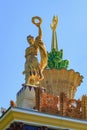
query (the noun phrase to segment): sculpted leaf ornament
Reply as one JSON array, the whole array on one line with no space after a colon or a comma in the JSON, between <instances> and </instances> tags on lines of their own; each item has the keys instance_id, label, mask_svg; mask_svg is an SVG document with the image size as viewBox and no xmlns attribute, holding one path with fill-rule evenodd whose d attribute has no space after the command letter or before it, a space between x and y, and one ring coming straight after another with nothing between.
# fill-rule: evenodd
<instances>
[{"instance_id":1,"label":"sculpted leaf ornament","mask_svg":"<svg viewBox=\"0 0 87 130\"><path fill-rule=\"evenodd\" d=\"M63 50L57 51L55 49L51 49L53 50L49 53L48 54L48 63L47 68L53 69L51 68L59 69L66 68L67 70L69 63L69 61L67 60L63 60Z\"/></svg>"}]
</instances>

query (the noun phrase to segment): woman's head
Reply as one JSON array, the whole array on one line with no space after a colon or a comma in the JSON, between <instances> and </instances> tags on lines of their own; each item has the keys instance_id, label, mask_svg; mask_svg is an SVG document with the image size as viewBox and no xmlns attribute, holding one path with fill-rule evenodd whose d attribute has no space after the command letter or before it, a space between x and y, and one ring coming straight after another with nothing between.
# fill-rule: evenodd
<instances>
[{"instance_id":1,"label":"woman's head","mask_svg":"<svg viewBox=\"0 0 87 130\"><path fill-rule=\"evenodd\" d=\"M27 40L30 45L33 44L34 44L34 37L30 35L28 37L27 35Z\"/></svg>"}]
</instances>

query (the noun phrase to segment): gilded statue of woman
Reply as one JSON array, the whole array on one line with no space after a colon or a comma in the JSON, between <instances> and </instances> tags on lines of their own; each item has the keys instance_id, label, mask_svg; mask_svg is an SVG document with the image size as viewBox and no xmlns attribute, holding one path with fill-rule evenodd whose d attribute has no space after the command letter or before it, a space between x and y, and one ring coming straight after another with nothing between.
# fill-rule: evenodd
<instances>
[{"instance_id":1,"label":"gilded statue of woman","mask_svg":"<svg viewBox=\"0 0 87 130\"><path fill-rule=\"evenodd\" d=\"M38 36L35 38L32 36L31 35L27 36L27 40L30 46L26 49L25 56L26 60L25 65L25 71L23 72L25 75L26 84L28 84L35 85L39 83L39 81L43 79L44 78L42 73L47 64L47 52L43 42L42 41L42 31L40 26L42 22L42 19L40 17L36 16L32 18L33 25L34 23L38 28ZM41 57L40 62L40 64L37 57L38 51L40 51L40 59ZM36 20L40 21L38 22L34 21Z\"/></svg>"}]
</instances>

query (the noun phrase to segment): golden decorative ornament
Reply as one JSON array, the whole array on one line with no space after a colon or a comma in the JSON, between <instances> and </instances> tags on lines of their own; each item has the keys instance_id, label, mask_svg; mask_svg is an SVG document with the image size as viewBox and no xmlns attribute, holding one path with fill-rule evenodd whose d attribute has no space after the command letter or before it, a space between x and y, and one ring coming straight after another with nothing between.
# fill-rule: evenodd
<instances>
[{"instance_id":1,"label":"golden decorative ornament","mask_svg":"<svg viewBox=\"0 0 87 130\"><path fill-rule=\"evenodd\" d=\"M40 25L42 23L42 19L38 16L34 16L36 17L32 17L32 23L36 25ZM35 21L38 20L40 22Z\"/></svg>"}]
</instances>

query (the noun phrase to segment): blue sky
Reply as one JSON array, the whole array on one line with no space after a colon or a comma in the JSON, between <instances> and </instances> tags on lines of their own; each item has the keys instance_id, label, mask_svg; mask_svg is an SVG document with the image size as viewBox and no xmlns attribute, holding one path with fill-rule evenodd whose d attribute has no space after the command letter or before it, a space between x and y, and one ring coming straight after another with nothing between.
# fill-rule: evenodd
<instances>
[{"instance_id":1,"label":"blue sky","mask_svg":"<svg viewBox=\"0 0 87 130\"><path fill-rule=\"evenodd\" d=\"M50 52L51 44L52 32L50 28L50 24L52 19L54 15L57 15L59 19L59 24L57 28L57 32L58 44L59 50L63 48L64 55L64 59L69 59L70 63L68 70L69 69L74 69L76 73L77 72L81 72L79 73L84 76L83 82L79 87L77 92L75 98L80 98L83 94L87 94L87 59L86 61L87 55L87 0L42 0L44 1L38 0L7 0L0 0L0 107L3 107L8 108L10 103L10 99L16 101L16 94L19 90L21 88L21 84L25 82L24 79L24 75L22 75L24 68L25 59L24 54L25 56L25 50L28 46L27 40L26 39L27 35L32 34L35 38L37 35L37 28L31 22L31 18L34 16L40 16L43 20L42 26L43 34L43 40L48 51Z\"/></svg>"}]
</instances>

